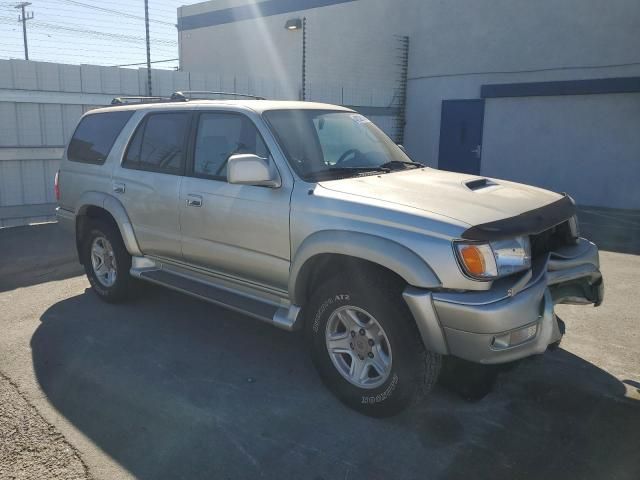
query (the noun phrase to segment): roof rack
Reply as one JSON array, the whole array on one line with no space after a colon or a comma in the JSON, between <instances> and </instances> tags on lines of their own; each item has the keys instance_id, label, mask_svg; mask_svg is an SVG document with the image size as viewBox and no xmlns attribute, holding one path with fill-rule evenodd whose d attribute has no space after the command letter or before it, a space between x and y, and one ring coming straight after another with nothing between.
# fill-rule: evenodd
<instances>
[{"instance_id":1,"label":"roof rack","mask_svg":"<svg viewBox=\"0 0 640 480\"><path fill-rule=\"evenodd\" d=\"M154 96L124 96L112 98L111 105L143 104L152 103L179 102L185 102L196 99L204 99L197 96L201 95L221 95L226 96L248 98L260 100L265 100L265 98L248 94L243 94L231 92L205 91L178 91L173 93L170 97Z\"/></svg>"},{"instance_id":2,"label":"roof rack","mask_svg":"<svg viewBox=\"0 0 640 480\"><path fill-rule=\"evenodd\" d=\"M242 94L233 92L211 91L177 91L171 95L171 99L174 100L187 101L193 99L193 95L220 95L236 97L249 98L259 100L265 100L264 97L257 96L249 94Z\"/></svg>"},{"instance_id":3,"label":"roof rack","mask_svg":"<svg viewBox=\"0 0 640 480\"><path fill-rule=\"evenodd\" d=\"M123 96L121 97L116 97L111 100L111 105L123 105L137 103L153 103L168 102L173 100L167 97L153 96Z\"/></svg>"}]
</instances>

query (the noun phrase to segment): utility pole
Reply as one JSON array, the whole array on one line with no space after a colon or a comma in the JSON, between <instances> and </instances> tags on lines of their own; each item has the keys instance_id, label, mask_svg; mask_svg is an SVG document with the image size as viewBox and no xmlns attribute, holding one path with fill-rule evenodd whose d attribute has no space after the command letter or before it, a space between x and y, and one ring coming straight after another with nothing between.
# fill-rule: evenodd
<instances>
[{"instance_id":1,"label":"utility pole","mask_svg":"<svg viewBox=\"0 0 640 480\"><path fill-rule=\"evenodd\" d=\"M25 12L25 8L32 4L29 2L23 2L15 6L16 9L21 9L21 16L20 14L17 21L22 22L24 47L25 60L29 60L28 51L27 33L26 26L26 21L34 18L33 12Z\"/></svg>"},{"instance_id":2,"label":"utility pole","mask_svg":"<svg viewBox=\"0 0 640 480\"><path fill-rule=\"evenodd\" d=\"M146 42L147 66L148 96L152 96L152 83L151 68L150 45L149 22L149 17L148 0L144 0L145 14L145 20Z\"/></svg>"}]
</instances>

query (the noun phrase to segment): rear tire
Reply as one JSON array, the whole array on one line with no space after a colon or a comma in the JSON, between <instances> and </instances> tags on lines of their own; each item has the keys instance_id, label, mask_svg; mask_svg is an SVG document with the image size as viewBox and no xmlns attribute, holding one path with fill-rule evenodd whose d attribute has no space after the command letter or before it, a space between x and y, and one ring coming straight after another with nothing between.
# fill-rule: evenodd
<instances>
[{"instance_id":1,"label":"rear tire","mask_svg":"<svg viewBox=\"0 0 640 480\"><path fill-rule=\"evenodd\" d=\"M312 359L325 385L346 405L366 415L377 417L391 416L398 413L427 394L436 382L440 371L441 355L426 351L412 316L397 287L379 280L365 283L361 278L328 280L314 294L307 309L305 326L307 338L311 347ZM361 369L362 364L369 365Z\"/></svg>"},{"instance_id":2,"label":"rear tire","mask_svg":"<svg viewBox=\"0 0 640 480\"><path fill-rule=\"evenodd\" d=\"M128 299L132 285L132 279L129 273L131 266L131 257L127 251L117 227L111 223L101 220L92 220L88 225L83 240L81 253L83 263L87 277L95 293L106 302L113 303L121 302Z\"/></svg>"}]
</instances>

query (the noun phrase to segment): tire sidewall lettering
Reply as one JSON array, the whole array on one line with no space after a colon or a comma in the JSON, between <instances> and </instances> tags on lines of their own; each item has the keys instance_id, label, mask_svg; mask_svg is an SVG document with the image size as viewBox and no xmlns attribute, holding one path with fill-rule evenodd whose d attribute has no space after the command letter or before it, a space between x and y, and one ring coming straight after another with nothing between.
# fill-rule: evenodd
<instances>
[{"instance_id":1,"label":"tire sidewall lettering","mask_svg":"<svg viewBox=\"0 0 640 480\"><path fill-rule=\"evenodd\" d=\"M374 396L361 396L361 404L374 404L383 402L387 399L391 397L398 384L399 380L397 373L394 373L390 382L386 389L381 393Z\"/></svg>"},{"instance_id":2,"label":"tire sidewall lettering","mask_svg":"<svg viewBox=\"0 0 640 480\"><path fill-rule=\"evenodd\" d=\"M350 294L337 294L325 300L318 309L314 318L313 325L312 329L313 329L314 334L318 334L321 319L328 308L337 303L342 302L350 301L351 299Z\"/></svg>"}]
</instances>

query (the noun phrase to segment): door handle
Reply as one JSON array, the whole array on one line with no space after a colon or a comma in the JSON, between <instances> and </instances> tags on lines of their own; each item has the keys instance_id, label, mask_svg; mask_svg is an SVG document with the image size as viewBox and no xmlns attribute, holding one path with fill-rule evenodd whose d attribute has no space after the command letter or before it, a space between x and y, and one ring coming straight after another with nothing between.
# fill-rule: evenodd
<instances>
[{"instance_id":1,"label":"door handle","mask_svg":"<svg viewBox=\"0 0 640 480\"><path fill-rule=\"evenodd\" d=\"M198 195L195 195L189 194L187 199L186 201L186 205L190 207L202 207L202 197Z\"/></svg>"},{"instance_id":2,"label":"door handle","mask_svg":"<svg viewBox=\"0 0 640 480\"><path fill-rule=\"evenodd\" d=\"M113 184L113 191L116 193L125 193L125 183L115 182Z\"/></svg>"},{"instance_id":3,"label":"door handle","mask_svg":"<svg viewBox=\"0 0 640 480\"><path fill-rule=\"evenodd\" d=\"M471 150L471 153L475 153L477 158L480 159L481 157L482 147L483 146L479 144L475 149Z\"/></svg>"}]
</instances>

